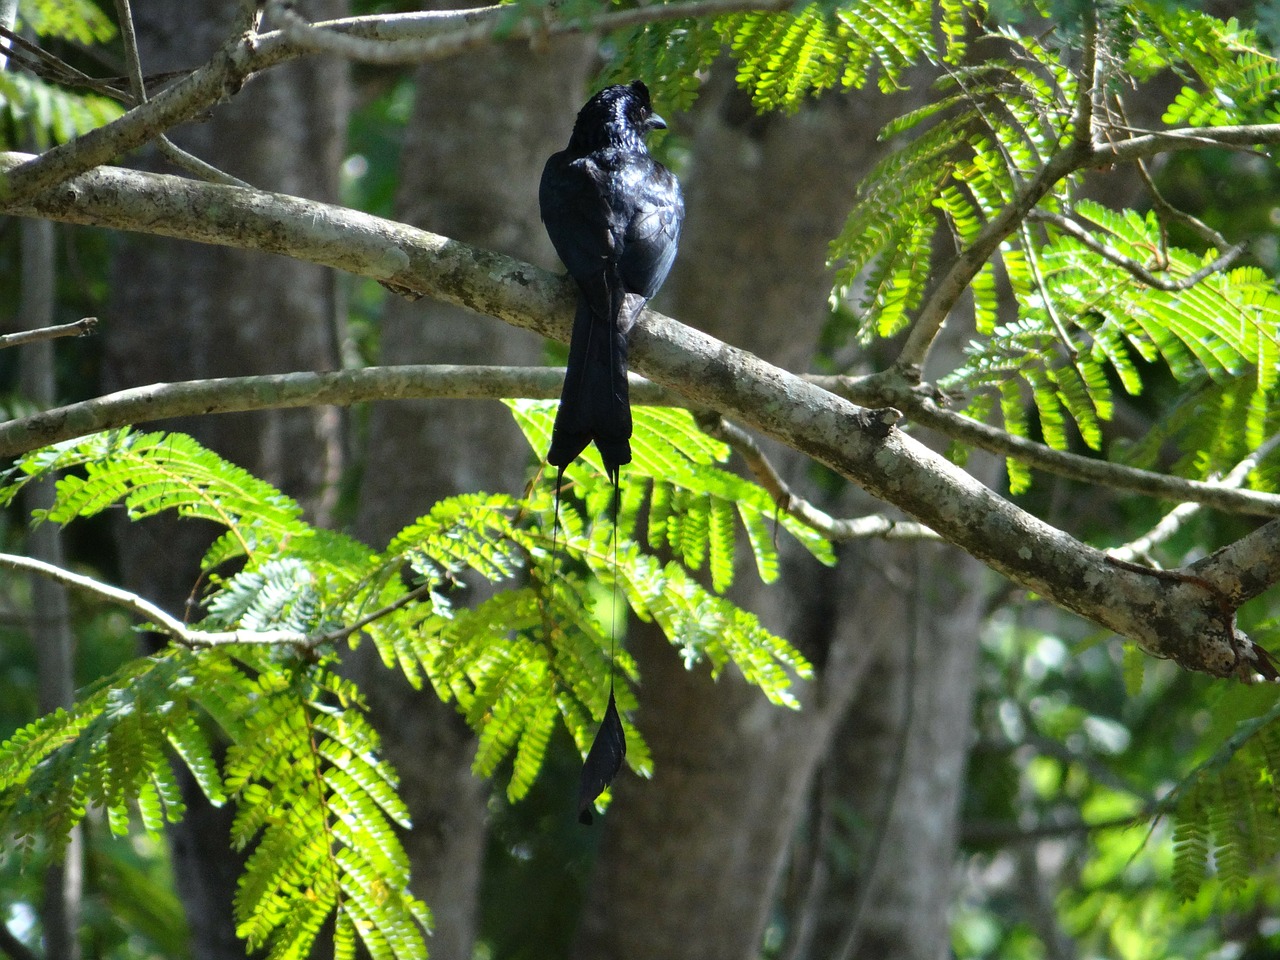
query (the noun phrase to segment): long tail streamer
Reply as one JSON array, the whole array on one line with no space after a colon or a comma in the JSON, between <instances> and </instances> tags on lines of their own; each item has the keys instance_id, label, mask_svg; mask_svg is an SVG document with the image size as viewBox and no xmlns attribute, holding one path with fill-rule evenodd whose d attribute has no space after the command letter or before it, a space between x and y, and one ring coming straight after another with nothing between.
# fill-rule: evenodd
<instances>
[{"instance_id":1,"label":"long tail streamer","mask_svg":"<svg viewBox=\"0 0 1280 960\"><path fill-rule=\"evenodd\" d=\"M587 826L593 822L592 809L597 798L612 782L620 770L626 754L625 734L614 696L614 679L618 586L617 540L620 493L619 478L615 468L613 475L614 487L613 506L613 597L610 627L609 693L605 713L584 763L580 779L578 805L578 821Z\"/></svg>"}]
</instances>

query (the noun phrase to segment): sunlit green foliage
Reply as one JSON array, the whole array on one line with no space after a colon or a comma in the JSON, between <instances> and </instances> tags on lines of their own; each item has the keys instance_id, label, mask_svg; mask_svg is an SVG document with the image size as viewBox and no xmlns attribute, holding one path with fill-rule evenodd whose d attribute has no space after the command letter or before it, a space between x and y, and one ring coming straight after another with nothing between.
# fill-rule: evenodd
<instances>
[{"instance_id":1,"label":"sunlit green foliage","mask_svg":"<svg viewBox=\"0 0 1280 960\"><path fill-rule=\"evenodd\" d=\"M924 61L956 61L964 55L966 26L978 6L956 0L940 3L907 0L893 3L811 3L778 13L750 12L645 25L618 36L610 47L616 52L607 72L613 78L643 76L651 82L659 99L684 108L698 95L699 75L726 48L737 64L737 79L761 110L797 110L804 99L827 90L860 88L872 77L885 92L901 87L905 71Z\"/></svg>"},{"instance_id":2,"label":"sunlit green foliage","mask_svg":"<svg viewBox=\"0 0 1280 960\"><path fill-rule=\"evenodd\" d=\"M27 27L38 36L64 39L87 45L106 42L116 35L116 27L99 6L89 0L25 0L19 6L19 25Z\"/></svg>"},{"instance_id":3,"label":"sunlit green foliage","mask_svg":"<svg viewBox=\"0 0 1280 960\"><path fill-rule=\"evenodd\" d=\"M120 116L124 109L116 102L83 90L72 90L47 82L40 78L9 69L0 72L0 145L10 149L33 148L42 150L54 143L60 143ZM19 28L26 27L37 37L67 40L88 46L106 42L115 36L115 26L96 5L86 0L35 0L20 4Z\"/></svg>"},{"instance_id":4,"label":"sunlit green foliage","mask_svg":"<svg viewBox=\"0 0 1280 960\"><path fill-rule=\"evenodd\" d=\"M236 805L235 841L249 856L235 908L241 936L273 957L303 956L331 921L337 958L420 956L427 909L406 892L408 863L394 831L408 819L356 689L333 673L333 653L345 643L372 642L386 666L455 705L477 734L476 774L502 778L509 802L529 794L559 726L584 753L614 677L635 771L652 767L642 731L629 722L639 678L614 601L660 626L684 660L719 673L733 664L775 704L797 705L795 682L813 673L800 653L722 595L751 560L761 581L777 579L782 532L828 564L832 546L778 510L766 491L723 468L728 451L682 410L636 409L635 461L625 471L615 528L610 487L593 453L567 470L560 534L551 535L552 494L544 481L519 497L474 492L439 502L380 549L307 524L295 502L179 434L110 433L27 456L4 493L7 502L30 477L63 470L56 505L40 520L62 524L120 507L134 520L166 512L217 525L221 532L203 561L203 631L290 632L296 643L170 650L130 662L84 692L76 706L24 726L0 750L0 821L13 853L31 855L97 809L116 835L137 824L154 836L184 811L173 764L185 767L211 802ZM895 2L826 3L647 24L606 40L609 79L646 78L664 110L689 106L713 60L726 55L758 110L801 111L813 95L867 85L898 90L918 63L939 69L932 100L881 131L892 152L868 174L830 256L836 272L834 340L870 342L903 334L933 292L941 255L967 252L1071 140L1081 113L1082 4L1013 11L1013 4ZM1223 472L1279 428L1280 317L1273 279L1246 260L1209 270L1225 252L1200 229L1176 243L1169 213L1109 208L1084 197L1076 174L1050 185L967 284L976 335L962 364L941 382L978 418L997 417L1010 433L1154 465L1176 443L1175 471L1200 478ZM976 802L1005 803L1018 781L1016 820L1081 814L1082 877L1057 908L1067 932L1101 956L1195 955L1205 934L1168 922L1182 897L1203 913L1222 900L1258 905L1275 899L1257 870L1280 854L1277 711L1265 706L1209 741L1223 745L1205 760L1189 723L1163 730L1173 684L1139 654L1071 649L1080 671L1060 670L1064 643L1029 632L1016 640L1032 653L1002 652L1014 692L980 708L1008 740ZM1125 81L1172 73L1181 81L1161 116L1167 128L1276 122L1280 66L1250 28L1171 2L1095 6L1099 89L1089 100L1092 139L1131 133L1114 97ZM0 115L10 142L57 143L119 115L118 105L15 73L0 73ZM21 9L36 35L97 44L111 38L111 23L87 0L36 0ZM1182 392L1151 431L1121 451L1107 446L1117 405L1148 392L1159 377ZM1037 956L1041 941L1026 927L1001 931L961 908L955 928L967 955ZM511 410L535 449L546 449L554 405L513 401ZM1155 742L1202 762L1172 795L1150 756ZM1170 844L1133 866L1153 813ZM1250 478L1258 486L1280 490L1280 459L1272 455ZM1138 774L1126 781L1110 763L1123 746L1135 750ZM595 16L599 3L566 0L555 17ZM484 603L457 602L477 578L495 591ZM1011 461L1010 489L1028 490L1030 472ZM387 112L407 116L411 90L403 84ZM546 14L537 2L512 4L513 16ZM394 183L389 178L371 196L386 205ZM1029 30L1010 13L1051 20Z\"/></svg>"},{"instance_id":5,"label":"sunlit green foliage","mask_svg":"<svg viewBox=\"0 0 1280 960\"><path fill-rule=\"evenodd\" d=\"M968 288L977 334L965 362L940 385L969 399L968 413L981 417L998 410L1005 429L1064 450L1078 438L1096 451L1103 448L1104 425L1113 418L1115 387L1136 396L1154 364L1205 398L1195 417L1168 422L1152 444L1174 439L1188 455L1182 472L1200 478L1223 472L1262 440L1274 404L1280 349L1273 279L1254 267L1233 266L1241 251L1179 248L1167 239L1173 215L1109 209L1080 195L1082 179L1075 173L1035 191L1036 201L1019 227L1005 231L995 254L979 264ZM932 102L891 122L880 135L899 145L864 178L852 215L830 251L839 272L836 296L857 306L835 314L846 332L864 341L897 335L911 324L936 279L931 268L939 248L964 252L1027 195L1048 162L1070 145L1081 106L1074 66L1079 40L1061 25L1045 37L1000 29L978 40L989 57L945 68ZM1131 4L1097 9L1096 53L1102 65L1123 63L1139 77L1170 69L1188 81L1164 113L1170 127L1273 121L1278 67L1250 29L1175 5ZM1089 110L1091 140L1128 134L1119 107L1094 92ZM1022 493L1031 481L1025 467L1010 461L1011 489Z\"/></svg>"},{"instance_id":6,"label":"sunlit green foliage","mask_svg":"<svg viewBox=\"0 0 1280 960\"><path fill-rule=\"evenodd\" d=\"M38 451L21 459L0 495L7 504L34 478L59 473L54 504L32 520L65 524L122 505L134 521L168 511L221 527L202 564L209 585L199 629L212 633L218 644L200 652L180 647L126 664L67 711L54 712L21 729L0 750L0 822L28 856L42 836L60 842L91 808L103 808L113 833L128 832L131 810L153 835L184 812L171 763L185 765L211 803L236 803L235 843L251 850L235 904L240 934L274 958L303 955L325 923L333 921L338 955L354 951L356 936L375 958L419 956L428 915L406 891L408 863L391 826L409 824L356 689L329 669L336 646L352 637L374 643L386 665L454 702L480 738L474 769L487 777L511 760L508 797L523 797L537 777L555 724L563 724L585 754L609 689L612 655L620 669L615 688L620 709L634 709L635 667L591 591L601 582L642 618L658 623L689 664L706 660L715 675L732 663L777 704L796 706L793 680L810 676L810 666L796 650L718 594L732 577L738 515L755 534L747 539L763 575L776 569L776 548L761 534L769 502L765 492L713 465L727 452L698 431L686 412L655 410L638 414L637 450L616 532L609 516L610 488L586 466L574 466L552 557L552 494L544 483L523 498L469 493L442 501L377 551L343 535L309 526L292 500L183 435L116 431ZM660 562L631 539L652 479L646 470L665 474L665 490L687 500L664 510L668 531L680 527L678 559ZM476 575L500 588L491 599L471 607L455 606L452 596ZM628 723L629 763L642 773L652 766L642 734ZM553 410L516 404L527 430L548 431ZM788 520L787 527L825 560L830 548ZM209 725L232 743L224 759L216 761ZM701 585L689 572L709 561L716 592Z\"/></svg>"},{"instance_id":7,"label":"sunlit green foliage","mask_svg":"<svg viewBox=\"0 0 1280 960\"><path fill-rule=\"evenodd\" d=\"M54 143L64 142L81 133L102 125L123 114L123 108L115 102L94 94L68 91L37 78L11 72L0 72L0 145L11 148L26 147L42 150Z\"/></svg>"}]
</instances>

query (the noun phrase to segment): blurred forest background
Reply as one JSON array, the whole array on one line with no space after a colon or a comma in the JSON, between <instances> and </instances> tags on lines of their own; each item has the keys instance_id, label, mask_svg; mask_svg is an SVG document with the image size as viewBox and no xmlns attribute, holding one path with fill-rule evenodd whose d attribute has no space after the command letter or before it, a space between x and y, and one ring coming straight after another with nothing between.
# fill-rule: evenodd
<instances>
[{"instance_id":1,"label":"blurred forest background","mask_svg":"<svg viewBox=\"0 0 1280 960\"><path fill-rule=\"evenodd\" d=\"M606 815L583 829L571 811L580 757L569 737L558 732L532 792L517 804L471 771L476 739L455 710L386 671L368 643L344 667L363 687L416 828L404 836L416 893L432 909L436 960L913 958L1270 957L1280 952L1280 886L1273 863L1226 887L1210 879L1189 902L1173 886L1173 823L1152 819L1162 798L1250 718L1275 705L1277 689L1194 676L1167 662L1136 663L1116 638L1039 602L945 543L866 539L838 544L835 567L783 543L782 577L768 587L744 566L732 594L817 666L797 712L773 705L729 668L714 682L703 664L689 670L653 626L633 621L625 640L643 675L636 718L654 759L651 780L623 772ZM6 217L0 224L0 332L98 315L98 336L0 352L0 388L10 413L154 382L378 364L563 362L563 349L488 317L393 295L375 283L279 257ZM560 36L542 43L487 47L415 68L354 65L319 56L267 72L202 121L172 131L176 144L259 188L348 205L559 270L537 215L536 187L544 159L565 144L577 110L619 54L608 36ZM929 97L935 67L914 66L898 90L827 91L789 112L759 112L722 61L701 72L693 104L656 101L671 130L654 148L685 183L688 225L658 309L792 371L877 370L890 348L823 337L833 314L828 246L841 230L861 179L887 152L876 132ZM441 498L472 489L519 493L538 461L501 403L448 400L226 415L171 424L301 500L310 520L379 545ZM0 949L17 960L244 957L231 913L240 863L227 849L231 810L214 808L187 782L187 816L159 841L140 832L121 840L90 816L62 868L0 867ZM0 735L6 736L138 652L128 615L8 574L0 582ZM5 549L56 558L181 612L192 599L207 528L161 517L130 524L117 512L66 529L28 528L21 509L0 514ZM1280 172L1258 153L1203 150L1151 168L1166 199L1249 248L1250 261L1276 274ZM1148 532L1165 510L1148 499L1040 475L1018 503L1091 543L1119 545ZM235 6L223 0L134 0L140 58L149 74L192 67L225 39ZM836 517L875 510L866 495L800 457L768 448L791 487ZM1121 397L1109 428L1118 438L1143 436L1184 387L1152 363L1143 395ZM1158 550L1173 567L1241 534L1248 521L1201 510ZM123 72L118 36L106 33L91 47L50 39L48 47L90 73ZM1138 172L1123 170L1089 179L1086 192L1109 205L1151 204ZM310 19L417 8L413 4L308 0L297 7ZM9 93L8 133L36 146L57 134L35 110L23 116ZM1144 86L1140 108L1157 119L1179 87L1173 76ZM956 316L934 361L946 368L973 334ZM975 453L967 468L1004 490L1004 461ZM1212 12L1266 25L1272 9L1240 4ZM1270 609L1249 609L1246 628L1266 642ZM170 171L151 150L138 162Z\"/></svg>"}]
</instances>

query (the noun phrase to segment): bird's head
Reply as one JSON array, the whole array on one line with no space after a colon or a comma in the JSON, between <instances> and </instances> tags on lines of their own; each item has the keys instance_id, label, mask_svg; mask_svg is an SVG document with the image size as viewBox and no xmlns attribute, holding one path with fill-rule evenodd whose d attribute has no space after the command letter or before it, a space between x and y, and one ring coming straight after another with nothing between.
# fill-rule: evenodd
<instances>
[{"instance_id":1,"label":"bird's head","mask_svg":"<svg viewBox=\"0 0 1280 960\"><path fill-rule=\"evenodd\" d=\"M570 149L585 153L608 146L626 146L633 149L644 150L644 136L653 129L665 129L667 125L663 118L653 111L649 91L643 82L636 80L628 84L613 85L603 89L591 98L579 112L570 143Z\"/></svg>"}]
</instances>

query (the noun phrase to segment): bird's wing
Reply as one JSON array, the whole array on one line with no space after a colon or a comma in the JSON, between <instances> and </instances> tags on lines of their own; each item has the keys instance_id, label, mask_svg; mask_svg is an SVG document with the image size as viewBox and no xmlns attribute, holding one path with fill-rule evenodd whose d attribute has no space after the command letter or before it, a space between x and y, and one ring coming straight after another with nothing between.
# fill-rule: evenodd
<instances>
[{"instance_id":1,"label":"bird's wing","mask_svg":"<svg viewBox=\"0 0 1280 960\"><path fill-rule=\"evenodd\" d=\"M654 161L648 160L649 169L632 193L630 213L619 260L620 271L625 288L648 299L656 295L670 270L676 255L684 214L683 198L677 180L667 169Z\"/></svg>"},{"instance_id":2,"label":"bird's wing","mask_svg":"<svg viewBox=\"0 0 1280 960\"><path fill-rule=\"evenodd\" d=\"M609 265L616 243L616 231L613 226L613 213L604 195L602 170L589 158L571 158L565 150L550 157L544 168L539 191L540 212L553 246L570 273L589 295Z\"/></svg>"}]
</instances>

